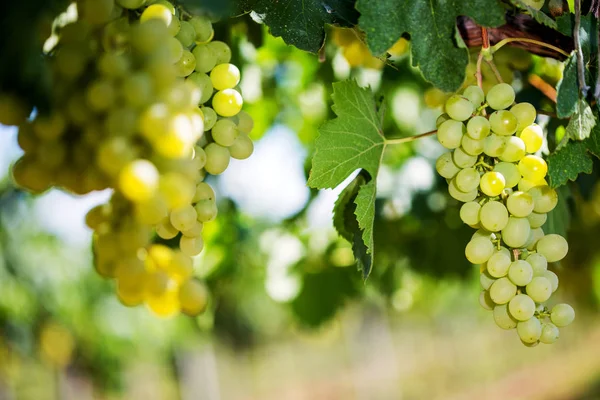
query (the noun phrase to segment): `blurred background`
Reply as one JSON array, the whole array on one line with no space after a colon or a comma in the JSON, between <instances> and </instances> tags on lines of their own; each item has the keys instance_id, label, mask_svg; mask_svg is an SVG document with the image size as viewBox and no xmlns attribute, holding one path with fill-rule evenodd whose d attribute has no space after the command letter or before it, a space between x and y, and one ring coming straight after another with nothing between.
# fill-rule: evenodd
<instances>
[{"instance_id":1,"label":"blurred background","mask_svg":"<svg viewBox=\"0 0 600 400\"><path fill-rule=\"evenodd\" d=\"M91 231L84 225L85 212L111 195L103 191L82 197L53 190L34 198L11 183L10 166L21 155L14 128L0 128L0 400L91 399L315 400L328 399L600 399L600 322L597 305L600 298L600 205L599 168L561 190L559 207L551 213L544 231L566 234L571 248L569 255L557 268L561 286L552 301L568 301L577 309L577 319L556 344L525 348L514 333L497 328L490 313L479 306L479 268L468 264L463 250L472 232L460 222L458 203L447 195L445 181L436 174L433 164L443 150L432 137L388 149L379 178L375 238L376 255L371 277L365 283L356 269L350 245L337 236L332 224L332 209L341 189L318 191L307 189L306 180L318 126L331 117L331 82L352 78L381 95L388 111L385 122L387 137L405 137L432 130L447 95L431 87L410 64L409 42L402 38L389 52L389 60L370 56L359 34L347 29L330 29L322 59L283 44L247 16L216 25L217 37L232 44L236 64L243 67L242 89L247 110L255 120L256 153L247 161L235 162L222 176L210 178L219 198L219 218L205 227L205 249L196 261L198 276L206 281L212 293L210 308L203 316L160 319L142 307L131 309L119 304L111 284L94 271L91 249ZM552 110L552 105L531 83L536 77L554 86L562 77L562 63L506 47L494 58L502 76L518 90L518 101L530 101L540 109ZM564 134L564 126L539 118L547 127L550 146ZM484 85L495 84L494 72L484 69Z\"/></svg>"}]
</instances>

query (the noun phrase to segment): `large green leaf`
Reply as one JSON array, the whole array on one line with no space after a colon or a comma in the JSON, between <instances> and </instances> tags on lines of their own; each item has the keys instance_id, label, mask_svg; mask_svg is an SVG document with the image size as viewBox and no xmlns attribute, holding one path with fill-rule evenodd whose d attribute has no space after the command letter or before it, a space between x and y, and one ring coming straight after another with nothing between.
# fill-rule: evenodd
<instances>
[{"instance_id":1,"label":"large green leaf","mask_svg":"<svg viewBox=\"0 0 600 400\"><path fill-rule=\"evenodd\" d=\"M596 124L596 120L591 108L585 100L581 99L576 102L575 110L566 128L566 134L568 138L581 141L589 137L592 129Z\"/></svg>"},{"instance_id":2,"label":"large green leaf","mask_svg":"<svg viewBox=\"0 0 600 400\"><path fill-rule=\"evenodd\" d=\"M531 7L521 0L510 0L516 6L527 11L536 21L553 29L557 29L557 23L551 18L542 11L536 9Z\"/></svg>"},{"instance_id":3,"label":"large green leaf","mask_svg":"<svg viewBox=\"0 0 600 400\"><path fill-rule=\"evenodd\" d=\"M557 116L560 118L566 118L570 116L575 112L578 100L579 100L579 93L577 71L576 55L574 51L570 57L566 60L562 78L557 87Z\"/></svg>"},{"instance_id":4,"label":"large green leaf","mask_svg":"<svg viewBox=\"0 0 600 400\"><path fill-rule=\"evenodd\" d=\"M593 163L587 152L586 142L574 141L569 141L568 143L552 154L548 158L548 163L549 169L548 173L551 187L557 187L566 184L568 180L575 180L580 173L591 173L593 168Z\"/></svg>"},{"instance_id":5,"label":"large green leaf","mask_svg":"<svg viewBox=\"0 0 600 400\"><path fill-rule=\"evenodd\" d=\"M381 54L389 48L406 32L410 34L413 65L418 66L426 79L441 89L447 91L454 91L463 83L468 62L468 50L457 47L454 39L457 16L464 15L471 17L481 26L498 26L504 23L505 10L497 0L472 0L468 1L458 0L377 0L357 0L357 8L361 13L359 26L367 33L367 42L371 51L375 54Z\"/></svg>"}]
</instances>

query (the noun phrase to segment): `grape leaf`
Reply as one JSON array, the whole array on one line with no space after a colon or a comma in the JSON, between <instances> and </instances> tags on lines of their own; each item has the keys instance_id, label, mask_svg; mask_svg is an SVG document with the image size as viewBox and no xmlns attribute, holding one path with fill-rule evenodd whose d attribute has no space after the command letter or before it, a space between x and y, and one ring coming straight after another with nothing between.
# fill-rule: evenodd
<instances>
[{"instance_id":1,"label":"grape leaf","mask_svg":"<svg viewBox=\"0 0 600 400\"><path fill-rule=\"evenodd\" d=\"M526 4L521 0L511 0L512 4L522 9L527 10L536 21L553 29L557 29L557 23L551 18L543 12L531 7Z\"/></svg>"},{"instance_id":2,"label":"grape leaf","mask_svg":"<svg viewBox=\"0 0 600 400\"><path fill-rule=\"evenodd\" d=\"M566 184L568 180L575 180L580 173L591 173L593 168L593 163L587 152L587 147L585 142L577 141L570 141L548 157L548 175L551 187L558 187Z\"/></svg>"},{"instance_id":3,"label":"grape leaf","mask_svg":"<svg viewBox=\"0 0 600 400\"><path fill-rule=\"evenodd\" d=\"M358 230L358 222L355 216L356 204L354 203L360 187L366 183L365 175L361 173L354 178L341 192L336 201L333 212L333 224L339 235L351 243L353 240L354 232Z\"/></svg>"},{"instance_id":4,"label":"grape leaf","mask_svg":"<svg viewBox=\"0 0 600 400\"><path fill-rule=\"evenodd\" d=\"M591 108L585 100L579 99L577 103L573 114L566 128L566 136L572 139L581 141L589 137L592 129L596 124L596 120L594 116Z\"/></svg>"},{"instance_id":5,"label":"grape leaf","mask_svg":"<svg viewBox=\"0 0 600 400\"><path fill-rule=\"evenodd\" d=\"M418 66L426 79L444 91L454 91L463 83L468 62L468 50L457 47L455 39L456 16L465 15L471 17L481 26L498 26L505 23L505 11L498 1L494 0L445 0L416 1L396 0L357 0L357 9L362 13L358 23L367 36L367 44L373 54L381 54L391 47L406 31L411 37L412 64Z\"/></svg>"},{"instance_id":6,"label":"grape leaf","mask_svg":"<svg viewBox=\"0 0 600 400\"><path fill-rule=\"evenodd\" d=\"M570 57L566 60L562 78L557 87L557 116L560 118L566 118L570 116L575 112L577 103L579 99L579 93L577 73L576 55L574 51Z\"/></svg>"},{"instance_id":7,"label":"grape leaf","mask_svg":"<svg viewBox=\"0 0 600 400\"><path fill-rule=\"evenodd\" d=\"M369 254L374 254L374 247L373 228L375 216L376 184L374 179L368 183L361 186L355 201L356 205L356 209L355 213L362 236L361 239L367 249L367 254L358 253L362 257L356 257L359 270L363 271L363 277L366 279L370 273L372 264L372 257L368 257ZM355 255L357 254L356 250Z\"/></svg>"},{"instance_id":8,"label":"grape leaf","mask_svg":"<svg viewBox=\"0 0 600 400\"><path fill-rule=\"evenodd\" d=\"M589 59L591 55L597 54L597 49L598 43L596 39L598 32L598 27L593 15L589 14L589 15L581 17L580 24L580 43L585 60ZM567 36L572 37L575 24L575 15L570 13L566 13L556 19L557 26L556 29L561 33Z\"/></svg>"},{"instance_id":9,"label":"grape leaf","mask_svg":"<svg viewBox=\"0 0 600 400\"><path fill-rule=\"evenodd\" d=\"M593 128L589 138L586 140L586 144L589 152L595 156L595 157L600 158L600 124L595 124L597 125Z\"/></svg>"},{"instance_id":10,"label":"grape leaf","mask_svg":"<svg viewBox=\"0 0 600 400\"><path fill-rule=\"evenodd\" d=\"M322 47L325 37L325 24L330 24L346 26L352 26L356 24L358 19L358 14L354 7L354 0L244 0L239 2L238 11L253 12L270 28L271 35L282 37L285 42L301 49L315 53Z\"/></svg>"}]
</instances>

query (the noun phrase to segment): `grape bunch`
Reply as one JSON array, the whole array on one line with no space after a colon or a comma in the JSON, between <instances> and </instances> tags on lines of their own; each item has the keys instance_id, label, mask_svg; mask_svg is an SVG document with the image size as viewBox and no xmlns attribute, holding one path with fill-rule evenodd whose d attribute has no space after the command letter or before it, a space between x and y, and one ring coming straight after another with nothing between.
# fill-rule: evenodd
<instances>
[{"instance_id":1,"label":"grape bunch","mask_svg":"<svg viewBox=\"0 0 600 400\"><path fill-rule=\"evenodd\" d=\"M450 196L463 203L459 217L466 224L477 230L465 250L466 258L472 263L481 265L480 283L483 289L480 295L480 306L492 311L496 324L503 329L516 329L521 341L528 346L555 342L559 336L559 328L570 324L574 318L574 310L569 304L558 304L550 309L545 304L558 286L558 276L548 268L548 263L560 261L568 253L568 243L561 235L545 234L542 228L548 213L558 204L557 192L549 187L545 179L548 170L546 162L538 154L543 144L544 136L542 128L535 123L536 110L530 103L515 103L515 92L509 84L501 83L491 88L486 96L478 86L468 86L461 95L452 95L445 104L445 112L437 120L437 136L440 143L451 151L443 154L436 160L436 169L441 176L447 179Z\"/></svg>"},{"instance_id":2,"label":"grape bunch","mask_svg":"<svg viewBox=\"0 0 600 400\"><path fill-rule=\"evenodd\" d=\"M145 303L156 315L167 316L181 312L196 316L207 307L208 291L202 282L194 278L193 258L203 250L202 225L215 219L217 212L215 192L204 180L208 174L219 175L227 169L231 158L246 159L253 153L253 144L248 135L254 126L251 117L241 110L243 101L237 88L241 71L230 62L232 54L226 42L213 41L214 32L211 21L205 16L192 16L165 0L78 0L78 19L60 29L56 46L47 56L53 74L52 111L20 126L17 140L25 153L15 164L12 171L15 182L34 193L40 193L53 186L77 194L110 188L115 190L109 202L93 208L86 216L86 223L94 231L93 244L96 271L101 275L115 280L118 298L128 307ZM161 240L178 241L177 249L161 244Z\"/></svg>"}]
</instances>

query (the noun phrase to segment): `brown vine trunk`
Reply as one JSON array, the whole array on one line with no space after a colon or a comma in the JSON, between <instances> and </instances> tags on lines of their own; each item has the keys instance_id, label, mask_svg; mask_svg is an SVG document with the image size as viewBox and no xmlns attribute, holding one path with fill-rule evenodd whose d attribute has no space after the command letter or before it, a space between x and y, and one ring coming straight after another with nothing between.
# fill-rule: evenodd
<instances>
[{"instance_id":1,"label":"brown vine trunk","mask_svg":"<svg viewBox=\"0 0 600 400\"><path fill-rule=\"evenodd\" d=\"M506 38L527 38L536 40L553 45L569 53L574 49L573 39L537 22L530 16L523 14L506 14L506 24L496 28L488 28L487 30L491 46ZM467 17L459 17L457 21L458 29L463 39L468 47L482 47L482 42L481 28L474 21ZM516 42L511 42L508 45L525 49L530 52L541 56L564 60L565 56L551 49L530 43Z\"/></svg>"}]
</instances>

